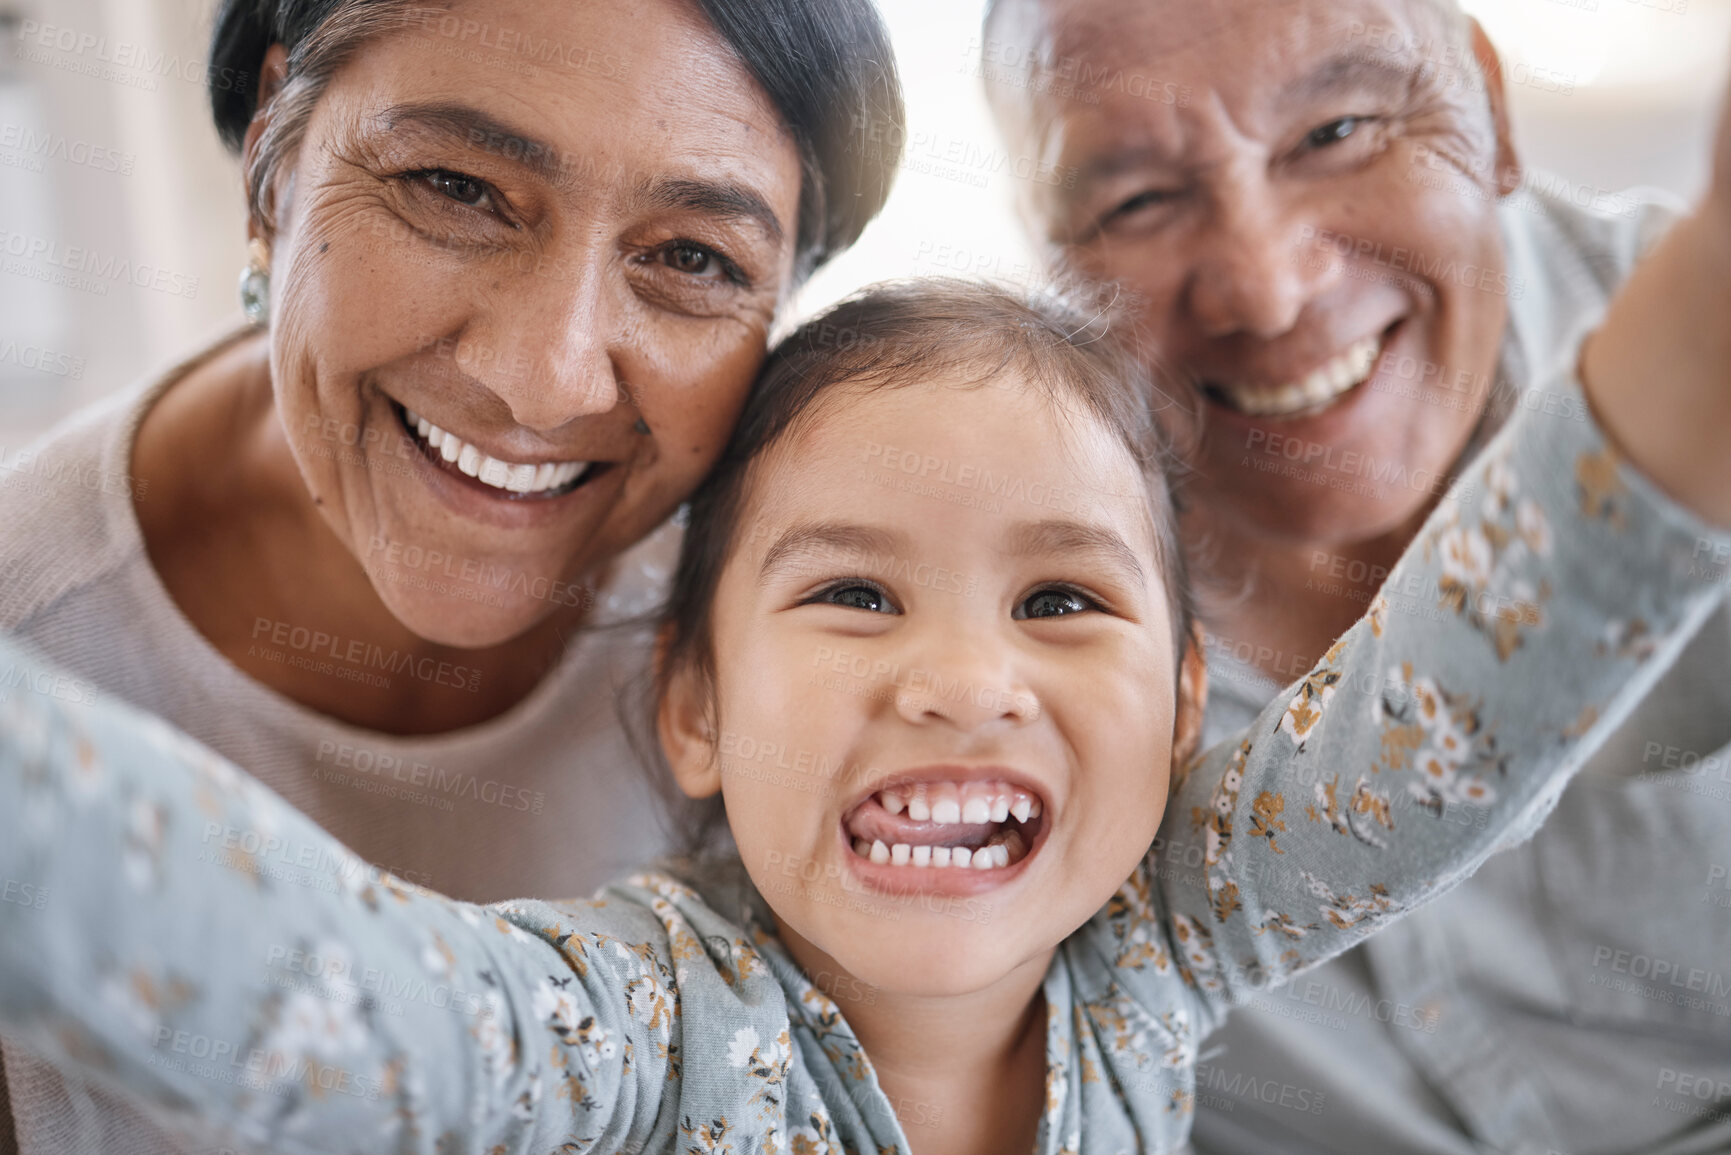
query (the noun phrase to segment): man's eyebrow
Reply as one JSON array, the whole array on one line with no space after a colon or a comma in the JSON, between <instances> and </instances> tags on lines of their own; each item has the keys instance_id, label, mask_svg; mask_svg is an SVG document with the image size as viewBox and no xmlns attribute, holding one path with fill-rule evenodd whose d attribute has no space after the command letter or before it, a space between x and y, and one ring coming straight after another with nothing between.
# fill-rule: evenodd
<instances>
[{"instance_id":1,"label":"man's eyebrow","mask_svg":"<svg viewBox=\"0 0 1731 1155\"><path fill-rule=\"evenodd\" d=\"M1172 154L1166 150L1151 146L1141 145L1135 147L1120 149L1091 158L1078 169L1078 187L1083 187L1127 173L1172 164Z\"/></svg>"},{"instance_id":2,"label":"man's eyebrow","mask_svg":"<svg viewBox=\"0 0 1731 1155\"><path fill-rule=\"evenodd\" d=\"M889 556L895 556L904 536L893 531L846 523L809 523L791 527L782 533L766 553L760 568L760 579L768 579L774 572L790 568L797 560L843 557L850 559Z\"/></svg>"},{"instance_id":3,"label":"man's eyebrow","mask_svg":"<svg viewBox=\"0 0 1731 1155\"><path fill-rule=\"evenodd\" d=\"M444 138L454 145L486 152L523 167L551 183L565 183L569 177L569 167L551 146L471 106L454 103L412 103L395 105L385 111L380 118L391 132L414 129Z\"/></svg>"},{"instance_id":4,"label":"man's eyebrow","mask_svg":"<svg viewBox=\"0 0 1731 1155\"><path fill-rule=\"evenodd\" d=\"M1376 54L1360 48L1346 50L1326 59L1310 71L1282 85L1275 93L1273 102L1276 107L1298 104L1350 90L1366 90L1377 95L1398 96L1408 92L1424 63L1422 58L1397 54Z\"/></svg>"},{"instance_id":5,"label":"man's eyebrow","mask_svg":"<svg viewBox=\"0 0 1731 1155\"><path fill-rule=\"evenodd\" d=\"M735 182L682 179L669 177L653 180L642 190L641 197L650 208L665 210L685 210L728 219L742 220L756 224L771 241L779 243L784 235L784 228L778 216L761 195L749 187Z\"/></svg>"},{"instance_id":6,"label":"man's eyebrow","mask_svg":"<svg viewBox=\"0 0 1731 1155\"><path fill-rule=\"evenodd\" d=\"M1007 535L1005 552L1012 556L1026 557L1063 556L1089 554L1116 564L1141 582L1146 582L1146 573L1135 551L1113 530L1071 520L1049 519L1020 523L1012 527Z\"/></svg>"}]
</instances>

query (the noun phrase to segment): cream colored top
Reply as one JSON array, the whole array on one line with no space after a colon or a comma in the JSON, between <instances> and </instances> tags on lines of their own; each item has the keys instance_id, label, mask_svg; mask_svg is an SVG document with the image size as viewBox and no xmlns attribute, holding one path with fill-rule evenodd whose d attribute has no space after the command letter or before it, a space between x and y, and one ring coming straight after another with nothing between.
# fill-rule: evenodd
<instances>
[{"instance_id":1,"label":"cream colored top","mask_svg":"<svg viewBox=\"0 0 1731 1155\"><path fill-rule=\"evenodd\" d=\"M72 673L65 695L116 697L155 712L248 770L358 853L408 879L469 900L587 895L604 881L667 850L671 828L662 799L625 739L620 709L635 708L649 647L646 628L620 623L656 605L677 555L678 531L666 526L622 558L605 588L595 622L527 699L488 723L438 735L402 737L368 731L311 711L249 677L213 648L175 604L148 559L132 496L131 451L139 425L156 399L209 353L78 414L28 450L0 449L0 627ZM8 1045L4 1047L7 1082L21 1150L28 1155L183 1151L136 1112ZM286 638L274 650L331 664L333 676L404 678L416 673L310 654L308 639Z\"/></svg>"}]
</instances>

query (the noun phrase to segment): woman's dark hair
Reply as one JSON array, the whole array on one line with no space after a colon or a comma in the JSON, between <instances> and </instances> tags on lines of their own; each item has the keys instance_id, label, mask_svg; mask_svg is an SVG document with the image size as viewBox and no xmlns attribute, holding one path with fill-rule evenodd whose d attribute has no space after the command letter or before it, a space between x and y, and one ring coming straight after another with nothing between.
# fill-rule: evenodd
<instances>
[{"instance_id":1,"label":"woman's dark hair","mask_svg":"<svg viewBox=\"0 0 1731 1155\"><path fill-rule=\"evenodd\" d=\"M1035 295L982 282L945 278L925 278L870 287L802 326L774 349L749 397L728 447L689 505L686 534L662 621L657 696L674 670L689 668L713 688L712 608L722 572L744 529L739 522L751 490L754 464L844 387L871 390L923 383L943 376L987 386L1011 371L1058 400L1076 404L1116 435L1131 455L1141 476L1173 631L1174 654L1179 660L1190 639L1193 610L1177 525L1178 506L1173 487L1181 458L1174 444L1189 420L1156 386L1143 360L1129 344L1108 333L1108 314L1078 295L1051 291Z\"/></svg>"},{"instance_id":2,"label":"woman's dark hair","mask_svg":"<svg viewBox=\"0 0 1731 1155\"><path fill-rule=\"evenodd\" d=\"M899 162L906 116L889 36L871 0L691 0L765 92L793 140L802 159L803 183L796 243L796 280L850 246L885 203ZM207 85L219 136L237 152L255 113L262 62L269 46L281 43L289 55L289 81L303 80L285 127L268 142L274 150L249 178L255 214L268 222L270 172L295 145L322 85L365 39L417 15L427 20L430 0L220 0L213 27Z\"/></svg>"}]
</instances>

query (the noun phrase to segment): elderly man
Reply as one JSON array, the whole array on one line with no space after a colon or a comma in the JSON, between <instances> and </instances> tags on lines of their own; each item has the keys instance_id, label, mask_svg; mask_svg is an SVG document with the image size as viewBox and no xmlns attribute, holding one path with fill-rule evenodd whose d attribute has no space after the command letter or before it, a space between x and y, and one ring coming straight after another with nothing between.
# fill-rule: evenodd
<instances>
[{"instance_id":1,"label":"elderly man","mask_svg":"<svg viewBox=\"0 0 1731 1155\"><path fill-rule=\"evenodd\" d=\"M1610 299L1678 215L1649 197L1591 195L1523 174L1510 135L1500 62L1481 29L1445 0L996 0L987 15L980 67L1010 146L1053 179L1029 183L1025 210L1037 240L1057 266L1114 286L1162 364L1202 416L1185 532L1202 580L1213 684L1210 738L1243 724L1357 618L1446 487L1517 405L1549 409L1561 420L1590 420L1563 388ZM1616 732L1533 840L1495 859L1453 895L1286 988L1266 992L1212 1041L1198 1074L1196 1146L1207 1152L1705 1152L1731 1149L1731 617L1710 619L1645 705ZM1501 625L1543 612L1543 590L1517 605L1448 605L1441 591L1396 591L1417 607L1478 614L1494 645L1507 641ZM1680 291L1677 311L1651 320L1723 341L1724 308ZM1721 142L1716 210L1725 211L1729 146ZM1486 562L1469 546L1454 561L1465 580ZM1587 343L1587 360L1617 356L1606 334ZM1680 240L1647 268L1688 263ZM1398 805L1386 822L1432 820Z\"/></svg>"}]
</instances>

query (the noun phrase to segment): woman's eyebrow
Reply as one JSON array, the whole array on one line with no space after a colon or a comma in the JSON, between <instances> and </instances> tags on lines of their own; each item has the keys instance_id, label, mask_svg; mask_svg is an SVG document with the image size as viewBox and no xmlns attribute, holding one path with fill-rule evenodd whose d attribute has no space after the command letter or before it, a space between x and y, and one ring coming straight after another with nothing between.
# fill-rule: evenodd
<instances>
[{"instance_id":1,"label":"woman's eyebrow","mask_svg":"<svg viewBox=\"0 0 1731 1155\"><path fill-rule=\"evenodd\" d=\"M754 224L774 243L779 243L784 235L783 225L775 212L761 195L745 185L729 181L710 181L665 177L650 181L642 192L643 201L652 209L692 211L724 219L741 220Z\"/></svg>"},{"instance_id":2,"label":"woman's eyebrow","mask_svg":"<svg viewBox=\"0 0 1731 1155\"><path fill-rule=\"evenodd\" d=\"M553 184L569 183L573 166L550 145L526 134L480 110L464 104L438 102L398 104L384 110L379 117L389 132L416 130L468 149L482 151L523 167Z\"/></svg>"}]
</instances>

